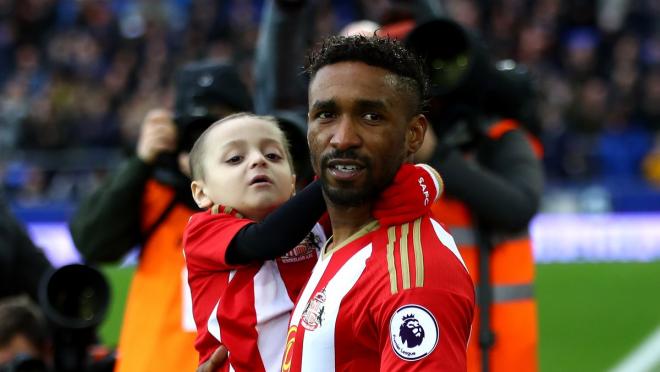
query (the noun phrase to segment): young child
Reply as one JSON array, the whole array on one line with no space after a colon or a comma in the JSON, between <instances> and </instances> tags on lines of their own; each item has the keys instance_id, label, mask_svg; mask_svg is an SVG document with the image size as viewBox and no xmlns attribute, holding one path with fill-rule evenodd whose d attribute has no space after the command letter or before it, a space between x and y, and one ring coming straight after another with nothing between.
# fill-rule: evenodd
<instances>
[{"instance_id":1,"label":"young child","mask_svg":"<svg viewBox=\"0 0 660 372\"><path fill-rule=\"evenodd\" d=\"M207 210L192 216L184 232L184 251L193 303L193 313L198 332L196 348L200 354L200 363L205 362L221 343L227 347L230 354L221 371L279 371L284 350L290 312L316 261L318 249L325 243L326 237L323 229L317 222L325 211L320 182L313 182L294 197L295 176L285 137L274 118L242 113L224 118L211 126L199 137L190 154L192 177L191 190L198 206ZM441 188L439 176L425 168L410 165L402 168L377 202L373 213L381 223L394 224L429 212L428 194L409 191L419 187L419 178L424 176L432 202Z\"/></svg>"}]
</instances>

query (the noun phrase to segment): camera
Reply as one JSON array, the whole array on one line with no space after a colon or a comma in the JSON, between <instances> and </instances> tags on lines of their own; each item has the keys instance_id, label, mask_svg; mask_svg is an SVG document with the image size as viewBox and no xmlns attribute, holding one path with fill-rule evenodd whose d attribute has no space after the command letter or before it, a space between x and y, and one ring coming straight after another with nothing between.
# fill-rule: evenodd
<instances>
[{"instance_id":1,"label":"camera","mask_svg":"<svg viewBox=\"0 0 660 372\"><path fill-rule=\"evenodd\" d=\"M485 46L478 36L450 19L438 18L417 25L407 36L404 41L405 45L424 59L431 83L431 99L429 105L429 117L434 128L439 135L454 130L453 125L464 125L476 133L483 131L483 118L488 117L510 118L518 120L533 133L539 133L539 122L536 116L535 88L529 72L523 67L510 60L495 63L491 61Z\"/></svg>"},{"instance_id":2,"label":"camera","mask_svg":"<svg viewBox=\"0 0 660 372\"><path fill-rule=\"evenodd\" d=\"M177 126L179 135L178 151L189 151L200 134L214 122L234 112L248 111L252 110L252 99L247 89L241 80L239 73L233 65L225 62L207 61L188 63L176 75L176 94L174 114L174 120Z\"/></svg>"},{"instance_id":3,"label":"camera","mask_svg":"<svg viewBox=\"0 0 660 372\"><path fill-rule=\"evenodd\" d=\"M78 264L64 266L46 275L42 280L39 293L39 303L46 318L50 322L54 353L54 370L58 372L77 372L106 370L103 368L95 367L89 362L88 348L96 342L96 328L105 317L109 303L109 286L103 274L89 266ZM15 371L34 371L31 369L21 369ZM110 370L111 364L106 367Z\"/></svg>"}]
</instances>

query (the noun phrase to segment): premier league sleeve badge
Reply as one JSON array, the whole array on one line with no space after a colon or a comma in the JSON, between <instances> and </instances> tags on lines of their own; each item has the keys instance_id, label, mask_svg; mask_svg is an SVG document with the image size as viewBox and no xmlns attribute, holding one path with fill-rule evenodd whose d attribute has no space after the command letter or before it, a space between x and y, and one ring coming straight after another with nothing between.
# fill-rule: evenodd
<instances>
[{"instance_id":1,"label":"premier league sleeve badge","mask_svg":"<svg viewBox=\"0 0 660 372\"><path fill-rule=\"evenodd\" d=\"M415 361L423 358L430 354L435 348L439 340L440 332L437 321L431 312L422 306L410 304L401 307L394 312L390 319L390 334L392 347L397 356L406 361Z\"/></svg>"}]
</instances>

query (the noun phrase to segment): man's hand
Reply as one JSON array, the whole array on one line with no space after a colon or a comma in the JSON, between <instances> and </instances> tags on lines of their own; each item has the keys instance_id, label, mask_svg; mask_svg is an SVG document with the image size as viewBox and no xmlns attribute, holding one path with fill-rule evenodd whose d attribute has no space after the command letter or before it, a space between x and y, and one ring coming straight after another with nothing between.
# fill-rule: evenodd
<instances>
[{"instance_id":1,"label":"man's hand","mask_svg":"<svg viewBox=\"0 0 660 372\"><path fill-rule=\"evenodd\" d=\"M218 370L223 362L227 359L228 353L226 347L220 345L208 360L202 364L197 368L196 372L214 372Z\"/></svg>"},{"instance_id":2,"label":"man's hand","mask_svg":"<svg viewBox=\"0 0 660 372\"><path fill-rule=\"evenodd\" d=\"M431 167L425 164L413 165L405 162L399 169L391 185L381 193L372 210L372 214L379 222L380 226L388 226L406 223L414 220L428 213L432 204L442 194L443 182L439 174Z\"/></svg>"},{"instance_id":3,"label":"man's hand","mask_svg":"<svg viewBox=\"0 0 660 372\"><path fill-rule=\"evenodd\" d=\"M142 124L136 151L138 158L148 164L153 164L160 153L165 152L175 152L177 144L177 129L173 121L171 112L163 109L155 109L148 112Z\"/></svg>"}]
</instances>

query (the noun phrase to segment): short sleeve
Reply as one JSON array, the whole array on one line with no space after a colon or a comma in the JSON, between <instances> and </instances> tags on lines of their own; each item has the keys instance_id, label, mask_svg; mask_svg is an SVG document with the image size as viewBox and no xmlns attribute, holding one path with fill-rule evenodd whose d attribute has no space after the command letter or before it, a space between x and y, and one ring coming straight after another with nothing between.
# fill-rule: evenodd
<instances>
[{"instance_id":1,"label":"short sleeve","mask_svg":"<svg viewBox=\"0 0 660 372\"><path fill-rule=\"evenodd\" d=\"M376 306L373 311L380 341L380 369L386 371L466 371L466 351L474 310L473 300L470 296L441 289L434 289L421 287L407 290L391 296Z\"/></svg>"},{"instance_id":2,"label":"short sleeve","mask_svg":"<svg viewBox=\"0 0 660 372\"><path fill-rule=\"evenodd\" d=\"M232 240L241 229L254 221L247 219L239 218L233 215L224 213L212 214L209 212L200 212L192 216L185 229L183 239L184 253L187 265L189 270L202 271L208 271L229 270L237 267L234 265L229 265L226 261L226 252L228 247Z\"/></svg>"}]
</instances>

